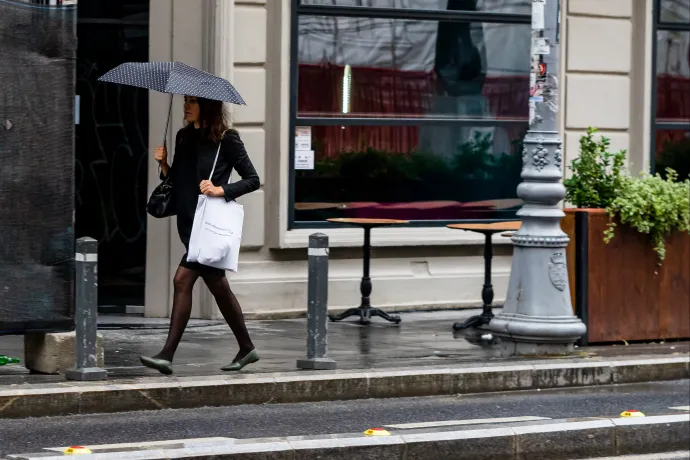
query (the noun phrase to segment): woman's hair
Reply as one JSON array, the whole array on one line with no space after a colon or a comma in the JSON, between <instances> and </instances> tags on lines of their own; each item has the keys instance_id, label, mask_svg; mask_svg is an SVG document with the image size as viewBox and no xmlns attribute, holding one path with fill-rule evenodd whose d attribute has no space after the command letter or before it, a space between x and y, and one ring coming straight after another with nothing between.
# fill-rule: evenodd
<instances>
[{"instance_id":1,"label":"woman's hair","mask_svg":"<svg viewBox=\"0 0 690 460\"><path fill-rule=\"evenodd\" d=\"M222 101L211 100L199 97L197 99L200 110L199 120L201 128L204 128L213 142L218 142L224 134L229 128L227 121L227 112Z\"/></svg>"}]
</instances>

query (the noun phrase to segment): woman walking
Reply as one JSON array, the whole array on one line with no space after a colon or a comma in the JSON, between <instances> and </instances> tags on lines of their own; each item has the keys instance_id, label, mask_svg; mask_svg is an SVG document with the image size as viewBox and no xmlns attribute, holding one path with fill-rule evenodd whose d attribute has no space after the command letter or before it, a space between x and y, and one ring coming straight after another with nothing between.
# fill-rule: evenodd
<instances>
[{"instance_id":1,"label":"woman walking","mask_svg":"<svg viewBox=\"0 0 690 460\"><path fill-rule=\"evenodd\" d=\"M153 154L161 167L161 180L170 174L172 180L178 231L182 243L188 249L199 194L216 197L222 197L230 201L258 189L261 183L237 132L227 127L223 103L219 101L186 96L184 106L184 118L187 125L177 133L175 145L176 152L172 166L168 165L166 147L158 147ZM193 286L200 276L214 297L224 318L232 330L238 342L239 350L232 363L222 368L223 371L238 371L260 359L249 335L239 302L231 290L224 270L188 262L186 253L182 258L173 280L174 294L170 326L167 340L161 352L152 357L141 356L141 364L167 375L171 374L173 358L191 315ZM229 183L230 175L234 168L243 179L234 183ZM212 170L219 143L220 151L212 180L207 180Z\"/></svg>"}]
</instances>

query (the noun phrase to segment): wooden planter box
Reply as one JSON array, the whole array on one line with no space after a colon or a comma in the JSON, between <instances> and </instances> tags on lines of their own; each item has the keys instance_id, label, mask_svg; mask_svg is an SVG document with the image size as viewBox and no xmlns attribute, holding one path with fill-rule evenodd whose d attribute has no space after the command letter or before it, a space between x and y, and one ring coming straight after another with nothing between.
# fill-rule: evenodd
<instances>
[{"instance_id":1,"label":"wooden planter box","mask_svg":"<svg viewBox=\"0 0 690 460\"><path fill-rule=\"evenodd\" d=\"M623 341L637 341L690 338L690 235L682 232L675 233L666 239L666 258L661 266L657 266L657 257L649 238L630 227L618 225L614 239L607 245L603 240L603 234L609 220L608 214L603 209L565 209L566 216L562 222L562 229L571 239L566 251L572 304L576 314L587 325L588 331L581 344Z\"/></svg>"}]
</instances>

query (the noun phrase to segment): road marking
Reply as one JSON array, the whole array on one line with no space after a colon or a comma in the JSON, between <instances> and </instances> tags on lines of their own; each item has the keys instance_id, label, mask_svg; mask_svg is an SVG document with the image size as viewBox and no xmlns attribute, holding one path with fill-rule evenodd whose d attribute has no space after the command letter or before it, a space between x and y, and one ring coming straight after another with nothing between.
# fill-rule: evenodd
<instances>
[{"instance_id":1,"label":"road marking","mask_svg":"<svg viewBox=\"0 0 690 460\"><path fill-rule=\"evenodd\" d=\"M385 427L397 429L418 429L451 426L471 425L480 424L487 424L534 421L545 420L550 420L550 418L542 417L522 416L520 417L492 418L486 419L457 420L414 423L391 425L385 425Z\"/></svg>"},{"instance_id":2,"label":"road marking","mask_svg":"<svg viewBox=\"0 0 690 460\"><path fill-rule=\"evenodd\" d=\"M102 445L87 445L95 454L127 450L146 450L169 449L176 449L200 446L224 446L230 444L235 444L236 438L218 437L211 437L209 438L195 438L174 440L158 441L148 441L129 443L101 444ZM62 453L67 447L56 447L44 448L43 450Z\"/></svg>"},{"instance_id":3,"label":"road marking","mask_svg":"<svg viewBox=\"0 0 690 460\"><path fill-rule=\"evenodd\" d=\"M669 407L669 409L673 410L686 411L690 411L690 406L678 406L676 407Z\"/></svg>"}]
</instances>

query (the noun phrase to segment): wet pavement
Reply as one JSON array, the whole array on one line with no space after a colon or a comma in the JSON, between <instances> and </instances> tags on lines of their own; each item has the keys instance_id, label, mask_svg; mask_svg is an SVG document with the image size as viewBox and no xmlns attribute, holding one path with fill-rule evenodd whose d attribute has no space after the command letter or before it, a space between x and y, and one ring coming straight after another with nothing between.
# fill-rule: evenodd
<instances>
[{"instance_id":1,"label":"wet pavement","mask_svg":"<svg viewBox=\"0 0 690 460\"><path fill-rule=\"evenodd\" d=\"M497 356L494 348L489 345L479 346L470 343L461 336L454 336L451 324L477 313L478 309L434 312L403 313L403 323L399 326L376 320L366 327L349 320L329 324L329 356L337 361L339 369L417 368L427 366L519 362L521 358L504 359ZM112 378L159 376L157 372L142 367L138 359L141 354L154 355L164 343L167 333L167 319L132 318L103 316L100 320L102 333L105 339L105 364ZM231 361L237 350L233 335L225 324L211 321L194 321L185 334L174 363L176 376L206 376L220 374L219 368ZM261 357L261 361L247 368L244 374L297 371L296 360L306 355L306 328L304 319L281 320L248 321L248 326ZM600 359L640 356L677 356L690 354L690 342L664 343L621 345L579 348L573 356L577 358ZM44 383L65 381L63 376L30 375L27 370L19 366L0 366L0 385L23 383ZM23 336L6 336L0 338L0 354L23 358Z\"/></svg>"}]
</instances>

